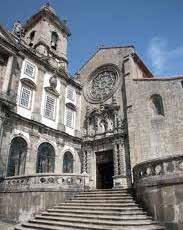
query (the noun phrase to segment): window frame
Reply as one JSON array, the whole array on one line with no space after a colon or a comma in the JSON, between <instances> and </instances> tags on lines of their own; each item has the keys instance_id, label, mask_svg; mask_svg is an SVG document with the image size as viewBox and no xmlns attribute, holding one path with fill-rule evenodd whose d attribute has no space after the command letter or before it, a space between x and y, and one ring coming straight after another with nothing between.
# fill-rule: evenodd
<instances>
[{"instance_id":1,"label":"window frame","mask_svg":"<svg viewBox=\"0 0 183 230\"><path fill-rule=\"evenodd\" d=\"M151 96L151 105L152 103L153 114L156 116L165 116L164 104L162 96L158 94L155 94Z\"/></svg>"},{"instance_id":2,"label":"window frame","mask_svg":"<svg viewBox=\"0 0 183 230\"><path fill-rule=\"evenodd\" d=\"M29 110L31 110L32 99L33 91L31 88L25 85L22 85L21 87L19 101L19 106ZM22 99L23 90L25 90L23 89L29 90L30 93L29 96L28 106L27 107L21 103Z\"/></svg>"},{"instance_id":3,"label":"window frame","mask_svg":"<svg viewBox=\"0 0 183 230\"><path fill-rule=\"evenodd\" d=\"M65 120L65 126L71 129L74 129L75 125L75 111L73 109L66 107ZM67 115L69 111L72 112L72 119L71 126L68 126L67 119Z\"/></svg>"},{"instance_id":4,"label":"window frame","mask_svg":"<svg viewBox=\"0 0 183 230\"><path fill-rule=\"evenodd\" d=\"M44 105L43 112L44 117L53 121L57 120L56 119L56 115L57 105L57 97L49 93L45 93ZM49 97L53 99L54 99L53 113L53 117L47 116L46 113L46 109L47 97Z\"/></svg>"},{"instance_id":5,"label":"window frame","mask_svg":"<svg viewBox=\"0 0 183 230\"><path fill-rule=\"evenodd\" d=\"M32 63L30 61L26 60L25 62L23 71L24 75L33 80L35 80L35 76L36 66ZM32 75L30 76L26 71L28 65L30 65L33 69Z\"/></svg>"},{"instance_id":6,"label":"window frame","mask_svg":"<svg viewBox=\"0 0 183 230\"><path fill-rule=\"evenodd\" d=\"M76 100L76 93L74 87L73 87L69 85L68 87L67 85L67 95L66 96L68 100L73 102L74 104ZM72 92L73 97L72 98L68 97L69 90L72 90L73 94Z\"/></svg>"}]
</instances>

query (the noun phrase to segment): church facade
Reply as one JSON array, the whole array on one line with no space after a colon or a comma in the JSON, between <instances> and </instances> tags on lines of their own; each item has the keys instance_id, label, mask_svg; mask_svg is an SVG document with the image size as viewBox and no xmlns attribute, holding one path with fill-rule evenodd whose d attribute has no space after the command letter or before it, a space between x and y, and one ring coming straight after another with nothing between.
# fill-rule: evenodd
<instances>
[{"instance_id":1,"label":"church facade","mask_svg":"<svg viewBox=\"0 0 183 230\"><path fill-rule=\"evenodd\" d=\"M145 65L136 52L134 46L114 47L101 47L80 69L75 76L71 77L68 71L67 44L70 33L66 22L59 19L55 12L50 6L44 6L23 25L17 21L14 26L12 33L0 25L0 175L0 218L20 222L30 217L34 214L80 191L100 189L134 189L137 200L144 204L155 219L167 224L172 229L180 229L176 226L182 226L183 206L183 157L182 153L183 145L183 77L155 77Z\"/></svg>"}]
</instances>

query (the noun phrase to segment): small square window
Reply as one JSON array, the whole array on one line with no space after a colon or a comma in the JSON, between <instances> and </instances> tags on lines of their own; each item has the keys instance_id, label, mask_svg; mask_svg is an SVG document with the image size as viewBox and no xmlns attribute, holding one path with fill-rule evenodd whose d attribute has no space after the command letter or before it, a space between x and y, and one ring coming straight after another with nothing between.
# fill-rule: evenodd
<instances>
[{"instance_id":1,"label":"small square window","mask_svg":"<svg viewBox=\"0 0 183 230\"><path fill-rule=\"evenodd\" d=\"M70 128L73 128L74 124L74 111L71 109L67 108L66 113L66 126Z\"/></svg>"},{"instance_id":2,"label":"small square window","mask_svg":"<svg viewBox=\"0 0 183 230\"><path fill-rule=\"evenodd\" d=\"M44 112L44 116L50 119L54 120L55 118L56 103L56 99L55 97L50 95L46 95L45 105Z\"/></svg>"},{"instance_id":3,"label":"small square window","mask_svg":"<svg viewBox=\"0 0 183 230\"><path fill-rule=\"evenodd\" d=\"M21 106L29 109L31 100L31 96L32 92L30 88L23 86L21 90L20 100L20 104Z\"/></svg>"},{"instance_id":4,"label":"small square window","mask_svg":"<svg viewBox=\"0 0 183 230\"><path fill-rule=\"evenodd\" d=\"M69 100L74 101L75 99L75 92L73 88L72 87L68 87L67 90L67 97Z\"/></svg>"},{"instance_id":5,"label":"small square window","mask_svg":"<svg viewBox=\"0 0 183 230\"><path fill-rule=\"evenodd\" d=\"M25 73L28 77L33 78L34 78L35 70L35 66L29 62L26 62L25 64L24 71L24 75Z\"/></svg>"}]
</instances>

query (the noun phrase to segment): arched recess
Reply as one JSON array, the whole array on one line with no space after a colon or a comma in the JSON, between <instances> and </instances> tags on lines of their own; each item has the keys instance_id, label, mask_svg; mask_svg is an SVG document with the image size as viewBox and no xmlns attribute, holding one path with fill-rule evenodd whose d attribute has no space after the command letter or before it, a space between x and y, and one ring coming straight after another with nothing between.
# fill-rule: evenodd
<instances>
[{"instance_id":1,"label":"arched recess","mask_svg":"<svg viewBox=\"0 0 183 230\"><path fill-rule=\"evenodd\" d=\"M37 159L36 172L39 173L53 173L55 168L55 152L54 147L49 143L45 142L41 144L40 145L38 148Z\"/></svg>"},{"instance_id":2,"label":"arched recess","mask_svg":"<svg viewBox=\"0 0 183 230\"><path fill-rule=\"evenodd\" d=\"M74 169L74 160L73 156L71 152L68 151L64 153L63 162L63 173L73 173Z\"/></svg>"},{"instance_id":3,"label":"arched recess","mask_svg":"<svg viewBox=\"0 0 183 230\"><path fill-rule=\"evenodd\" d=\"M25 167L27 151L27 142L21 137L16 137L12 139L10 147L9 156L7 172L7 176L11 176L22 175L25 173Z\"/></svg>"},{"instance_id":4,"label":"arched recess","mask_svg":"<svg viewBox=\"0 0 183 230\"><path fill-rule=\"evenodd\" d=\"M163 101L161 96L157 94L151 96L151 100L153 111L155 115L160 115L164 116L164 110Z\"/></svg>"}]
</instances>

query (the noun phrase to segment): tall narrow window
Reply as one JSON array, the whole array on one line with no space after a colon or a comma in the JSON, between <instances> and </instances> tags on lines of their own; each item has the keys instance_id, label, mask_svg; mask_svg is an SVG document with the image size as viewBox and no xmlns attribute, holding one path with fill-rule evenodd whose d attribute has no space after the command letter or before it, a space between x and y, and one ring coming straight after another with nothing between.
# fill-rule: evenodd
<instances>
[{"instance_id":1,"label":"tall narrow window","mask_svg":"<svg viewBox=\"0 0 183 230\"><path fill-rule=\"evenodd\" d=\"M181 86L183 89L183 79L181 82Z\"/></svg>"},{"instance_id":2,"label":"tall narrow window","mask_svg":"<svg viewBox=\"0 0 183 230\"><path fill-rule=\"evenodd\" d=\"M151 97L154 113L157 115L163 115L164 117L164 110L162 97L159 95L154 95Z\"/></svg>"},{"instance_id":3,"label":"tall narrow window","mask_svg":"<svg viewBox=\"0 0 183 230\"><path fill-rule=\"evenodd\" d=\"M48 118L53 120L55 119L56 103L56 98L54 96L47 94L46 97L45 101L44 116Z\"/></svg>"},{"instance_id":4,"label":"tall narrow window","mask_svg":"<svg viewBox=\"0 0 183 230\"><path fill-rule=\"evenodd\" d=\"M74 161L73 156L71 152L67 152L64 154L63 163L63 173L73 173L73 163Z\"/></svg>"},{"instance_id":5,"label":"tall narrow window","mask_svg":"<svg viewBox=\"0 0 183 230\"><path fill-rule=\"evenodd\" d=\"M74 111L72 109L68 108L66 110L66 126L70 128L74 128Z\"/></svg>"},{"instance_id":6,"label":"tall narrow window","mask_svg":"<svg viewBox=\"0 0 183 230\"><path fill-rule=\"evenodd\" d=\"M27 61L26 60L24 70L24 74L33 79L34 79L35 75L35 66L29 62Z\"/></svg>"},{"instance_id":7,"label":"tall narrow window","mask_svg":"<svg viewBox=\"0 0 183 230\"><path fill-rule=\"evenodd\" d=\"M23 175L25 171L25 166L27 150L27 145L26 141L23 138L19 137L15 137L11 142L10 150L9 155L8 167L7 172L7 176L10 176Z\"/></svg>"},{"instance_id":8,"label":"tall narrow window","mask_svg":"<svg viewBox=\"0 0 183 230\"><path fill-rule=\"evenodd\" d=\"M19 102L20 106L21 106L25 108L30 109L31 100L32 94L32 90L29 88L25 86L22 86L21 92L20 95L20 104Z\"/></svg>"},{"instance_id":9,"label":"tall narrow window","mask_svg":"<svg viewBox=\"0 0 183 230\"><path fill-rule=\"evenodd\" d=\"M72 101L76 100L75 99L75 92L73 88L69 86L67 88L67 98Z\"/></svg>"},{"instance_id":10,"label":"tall narrow window","mask_svg":"<svg viewBox=\"0 0 183 230\"><path fill-rule=\"evenodd\" d=\"M58 32L53 31L51 34L51 47L56 50L57 49L57 45L59 37L57 33Z\"/></svg>"},{"instance_id":11,"label":"tall narrow window","mask_svg":"<svg viewBox=\"0 0 183 230\"><path fill-rule=\"evenodd\" d=\"M35 31L33 31L30 33L29 40L30 38L29 45L29 46L33 46L33 42L35 35Z\"/></svg>"},{"instance_id":12,"label":"tall narrow window","mask_svg":"<svg viewBox=\"0 0 183 230\"><path fill-rule=\"evenodd\" d=\"M55 164L55 151L52 145L46 142L40 145L38 149L37 162L37 167L36 172L39 173L49 173L54 172Z\"/></svg>"}]
</instances>

